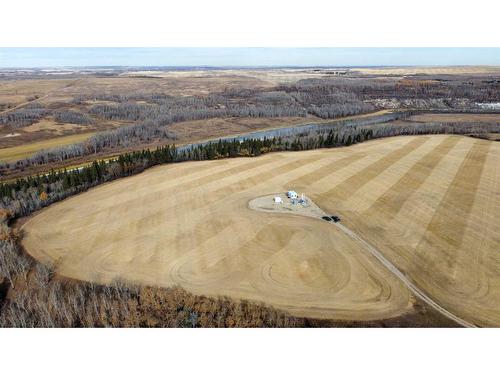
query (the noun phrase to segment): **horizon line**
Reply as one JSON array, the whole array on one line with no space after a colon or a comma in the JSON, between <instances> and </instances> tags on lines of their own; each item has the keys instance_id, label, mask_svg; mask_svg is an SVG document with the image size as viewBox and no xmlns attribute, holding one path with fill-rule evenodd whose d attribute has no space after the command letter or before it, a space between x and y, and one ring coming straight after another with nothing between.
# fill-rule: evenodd
<instances>
[{"instance_id":1,"label":"horizon line","mask_svg":"<svg viewBox=\"0 0 500 375\"><path fill-rule=\"evenodd\" d=\"M163 68L174 69L264 69L268 68L281 69L344 69L367 68L408 68L417 67L421 68L428 67L500 67L500 64L417 64L373 65L278 65L190 65L70 65L24 66L0 66L0 70L29 70L52 69L101 69L130 68L134 69L141 68L152 68L159 69Z\"/></svg>"}]
</instances>

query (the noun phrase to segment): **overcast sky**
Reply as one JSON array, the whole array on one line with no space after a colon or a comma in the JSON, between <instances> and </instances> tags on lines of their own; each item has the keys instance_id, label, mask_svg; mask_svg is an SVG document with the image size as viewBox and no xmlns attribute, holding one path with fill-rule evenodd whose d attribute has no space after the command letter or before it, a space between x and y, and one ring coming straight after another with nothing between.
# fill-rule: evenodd
<instances>
[{"instance_id":1,"label":"overcast sky","mask_svg":"<svg viewBox=\"0 0 500 375\"><path fill-rule=\"evenodd\" d=\"M234 66L242 67L249 66L386 66L413 65L500 65L500 48L0 48L0 67L59 67L104 66L211 66L215 67Z\"/></svg>"}]
</instances>

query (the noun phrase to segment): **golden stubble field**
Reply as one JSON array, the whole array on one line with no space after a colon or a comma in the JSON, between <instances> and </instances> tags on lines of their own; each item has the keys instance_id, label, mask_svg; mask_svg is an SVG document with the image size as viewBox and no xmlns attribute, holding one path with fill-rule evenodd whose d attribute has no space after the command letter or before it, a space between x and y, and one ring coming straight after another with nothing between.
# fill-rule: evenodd
<instances>
[{"instance_id":1,"label":"golden stubble field","mask_svg":"<svg viewBox=\"0 0 500 375\"><path fill-rule=\"evenodd\" d=\"M339 149L269 154L261 157L186 163L156 167L139 175L107 184L49 207L25 223L23 243L28 252L41 261L55 263L60 274L74 278L104 282L120 279L146 284L165 286L177 284L192 292L208 295L225 295L265 302L299 315L313 317L368 320L394 317L412 309L412 298L405 286L355 242L328 223L305 217L253 211L248 208L248 202L255 197L291 189L307 193L323 210L341 215L344 224L377 248L440 305L464 319L479 325L500 327L500 143L455 136L419 136L390 138Z\"/></svg>"}]
</instances>

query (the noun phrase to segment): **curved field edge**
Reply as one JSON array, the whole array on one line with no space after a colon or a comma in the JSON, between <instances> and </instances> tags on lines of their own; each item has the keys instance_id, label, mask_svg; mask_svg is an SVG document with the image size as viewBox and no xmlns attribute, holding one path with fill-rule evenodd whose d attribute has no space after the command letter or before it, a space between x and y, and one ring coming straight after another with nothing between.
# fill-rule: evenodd
<instances>
[{"instance_id":1,"label":"curved field edge","mask_svg":"<svg viewBox=\"0 0 500 375\"><path fill-rule=\"evenodd\" d=\"M119 282L107 286L67 279L51 274L52 269L32 260L27 275L18 275L13 284L0 280L0 327L70 327L195 327L270 327L274 328L295 327L454 327L453 323L417 302L412 311L397 318L367 322L322 320L294 317L284 312L265 305L222 297L215 298L193 295L180 288L165 288L128 286Z\"/></svg>"},{"instance_id":2,"label":"curved field edge","mask_svg":"<svg viewBox=\"0 0 500 375\"><path fill-rule=\"evenodd\" d=\"M208 219L213 208L218 205L217 198L227 195L223 187L212 193L207 205L203 207L206 202L195 202L193 216L184 219L191 223L192 227L180 228L178 235L160 241L177 244L175 250L180 253L170 259L168 253L160 251L149 255L148 250L132 245L135 249L127 255L122 254L110 264L105 259L114 254L105 254L102 267L90 267L88 273L79 273L85 267L77 260L55 258L38 245L36 254L29 246L29 237L23 241L34 257L42 258L46 255L56 264L63 275L83 279L110 282L119 275L109 268L116 265L125 267L120 271L128 281L163 286L179 285L199 294L211 295L215 294L260 301L273 304L296 315L320 317L331 317L332 312L322 294L317 293L312 300L302 298L311 292L311 284L317 285L320 292L328 279L333 277L333 281L340 284L335 288L342 289L351 276L349 272L342 272L332 277L333 268L320 279L304 280L301 293L292 292L285 284L290 281L286 276L283 280L282 270L276 262L283 264L279 259L295 249L304 241L299 236L291 246L288 239L300 223L291 222L287 225L292 227L278 230L272 222L262 226L248 227L248 220L256 222L254 216L240 220L225 219L226 213L221 213L222 219ZM355 264L353 277L362 278L367 286L367 298L376 298L372 305L380 304L379 311L373 311L359 302L359 307L366 310L361 315L349 309L339 317L373 319L398 315L408 307L408 293L399 291L399 286L392 276L379 270L367 261L357 247L350 244L350 248L358 254L347 260L344 255L338 254L334 264L343 265ZM332 252L325 249L329 244L329 235L318 243L312 257L306 253L298 254L299 258L289 266L293 267L306 256L304 267L312 267L309 273L306 269L298 270L306 278L321 265L321 259L331 262ZM285 166L280 162L278 166L259 172L259 167L239 166L246 174L253 173L258 175L233 182L228 188L250 186L257 179L264 181L272 177L279 169L292 170L296 168L295 161L285 161ZM231 174L222 170L216 173L212 170L201 174L192 173L180 180L187 181L178 188L189 195L202 183L217 187L217 180ZM184 195L170 210L177 212L187 210L194 204ZM228 245L215 248L213 243L227 237L235 229L240 235L237 241L223 240ZM216 264L205 267L196 253L198 247L203 249L205 256ZM145 233L141 227L141 237L133 244L146 244L156 236ZM123 243L128 241L117 237L112 232L103 235L114 243ZM152 218L147 215L140 217L139 222L150 227ZM228 213L232 208L232 204L241 204L246 211L246 199L227 205ZM45 220L43 212L26 224ZM138 264L132 265L123 260L134 256ZM173 227L177 226L176 221L172 218L164 220ZM375 282L363 272L367 266ZM156 188L150 184L147 190L155 194ZM202 267L202 273L193 272L193 268ZM341 300L349 303L352 299L348 295ZM261 252L263 241L270 241ZM101 255L89 253L89 259ZM162 234L175 233L167 229ZM166 268L155 269L161 263ZM329 229L323 226L322 231L328 233ZM313 228L316 223L305 222ZM51 207L59 207L64 203L59 203ZM250 161L241 159L245 164ZM203 216L198 210L203 209ZM380 294L381 304L377 299ZM251 230L242 231L246 227ZM307 165L309 161L301 164Z\"/></svg>"},{"instance_id":3,"label":"curved field edge","mask_svg":"<svg viewBox=\"0 0 500 375\"><path fill-rule=\"evenodd\" d=\"M392 175L392 176L388 181L393 184L397 181L398 177L398 173L390 173L393 169L391 166L394 164L400 165L403 168L402 171L408 173L408 170L410 170L412 165L411 162L406 161L406 159L411 160L416 160L412 163L418 163L422 155L414 151L419 149L422 147L421 151L433 153L432 152L436 147L439 151L439 144L441 143L433 140L437 138L440 142L443 138L459 138L457 137L445 137L435 136L433 137L422 137L425 138L431 138L433 139L430 143L429 140L420 144L421 141L415 143L411 143L417 147L413 147L415 148L410 147L411 150L407 153L408 152L399 151L396 149L393 150L394 157L390 157L391 151L386 155L380 157L380 159L384 161L374 165L376 169L378 164L380 167L379 174L383 174L385 173L386 177ZM333 171L334 176L328 176L327 169L324 164L328 164L328 162L324 160L323 161L319 160L313 160L311 163L307 162L301 166L296 168L302 168L300 171L302 175L309 175L314 174L316 170L318 171L315 177L320 180L324 179L326 181L331 180L335 180L335 177L342 178L342 175L349 171L349 168L342 168L336 171L334 166ZM361 187L353 190L353 193L360 192L365 192L373 189L372 185L370 189L370 185L369 182L375 178L376 180L377 175L373 174L373 177L369 179L360 176L354 177L357 174L355 173L351 177L355 178L351 181L353 181ZM250 184L255 181L259 180L259 175L257 172L257 175L253 177L248 177L241 182L237 181L233 182L232 187L230 183L229 192L234 193L237 191L236 187L246 188ZM348 202L355 203L358 205L363 206L363 202L359 201L359 197L346 197L341 195L342 201L339 205L334 208L337 209L342 208L342 205L346 205L345 201L347 200ZM214 197L212 203L212 198L207 199L209 200L208 206L214 203L228 192L223 190L225 189L215 189L215 195L210 194L209 197ZM353 161L355 169L354 172L362 172L365 168L358 167L358 165L363 166L362 160L367 158L364 157L357 161ZM344 191L339 188L335 191L335 187L331 187L326 191L333 190L334 193L326 194L326 196L334 196L334 201L338 198L338 194ZM465 144L461 147L467 147L469 142L475 142L480 143L485 141L475 141L464 138L460 138L461 140L457 143L461 143ZM342 210L343 215L347 215L347 219L351 219L348 217L353 215L351 214L357 213L351 208L352 212L349 213L348 207ZM301 177L300 173L291 180L296 183L300 181ZM228 177L224 175L224 170L220 170L218 176L223 179ZM174 211L176 208L179 213L182 211L182 205L174 205ZM202 176L198 178L204 178L209 183L215 184L215 181L209 181L211 176L204 177ZM441 297L440 299L445 301L446 304L452 306L449 308L453 309L453 304L450 305L449 301L446 301L446 298ZM382 143L392 143L385 140L380 141L370 142L370 144L377 143L377 142ZM187 207L196 208L197 204L190 203L186 202L189 206ZM224 229L225 222L221 221L220 224L214 224L220 226L218 227ZM429 188L428 183L421 183L423 185L420 187L428 189ZM190 266L185 270L192 273L193 265L188 265ZM288 181L281 181L282 187L291 181L289 179ZM450 164L454 165L462 159L458 158ZM349 149L355 149L364 147L362 145L358 145ZM306 153L300 153L303 154L307 154L307 155L315 153L317 151L311 151ZM270 168L272 174L273 169L276 171L280 169L277 165L276 168ZM339 152L341 153L345 151L345 149L340 150L333 150L333 152ZM191 182L191 186L196 185L196 178ZM202 216L203 220L208 220L208 216ZM449 155L445 155L444 160L449 159ZM318 188L320 188L313 184L313 190ZM492 325L496 324L490 322L485 325ZM437 151L435 152L440 155L443 152ZM480 321L479 324L485 324L484 321ZM182 190L182 188L178 186L177 190ZM204 202L200 202L203 209ZM384 169L384 163L388 164ZM488 168L492 169L491 163ZM180 241L187 241L181 238ZM492 241L496 241L496 238L493 238ZM381 194L379 190L376 194ZM328 204L328 199L324 201ZM380 246L383 250L385 246ZM388 188L386 185L383 190ZM304 170L307 170L307 173L304 173ZM194 281L198 282L195 277ZM325 195L325 191L321 194ZM352 158L352 155L347 156ZM486 233L487 237L490 234ZM258 159L265 158L266 157L262 157ZM159 167L162 168L168 168L166 167ZM401 149L405 147L399 147ZM457 148L458 151L461 148ZM465 155L461 155L462 158ZM207 163L213 163L212 161ZM293 167L292 170L296 170ZM452 168L448 168L451 170L452 172ZM137 177L143 176L143 174ZM114 183L120 183L118 181ZM272 192L277 190L271 190ZM195 265L193 266L200 266L199 265ZM294 164L289 164L290 166ZM495 167L492 168L495 170ZM386 172L383 171L389 170ZM195 189L194 187L191 189ZM325 190L321 187L321 189ZM206 213L206 209L204 212ZM403 193L400 194L404 195ZM277 179L280 180L280 178ZM99 189L93 189L98 190ZM192 275L189 276L192 277ZM460 315L460 313L457 314Z\"/></svg>"}]
</instances>

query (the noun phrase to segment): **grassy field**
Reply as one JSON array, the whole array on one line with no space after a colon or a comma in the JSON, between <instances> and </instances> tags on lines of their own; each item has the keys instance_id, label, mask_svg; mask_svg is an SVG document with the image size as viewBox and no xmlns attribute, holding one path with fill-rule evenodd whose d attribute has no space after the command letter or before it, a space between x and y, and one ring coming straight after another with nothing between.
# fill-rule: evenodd
<instances>
[{"instance_id":1,"label":"grassy field","mask_svg":"<svg viewBox=\"0 0 500 375\"><path fill-rule=\"evenodd\" d=\"M344 224L375 246L438 303L462 318L480 325L500 326L500 198L500 144L459 136L423 136L391 138L340 149L271 154L256 158L184 163L153 168L137 176L110 183L54 205L29 220L23 227L26 234L23 242L28 252L40 260L54 262L62 275L80 279L107 282L120 278L139 283L166 286L177 284L197 294L222 295L265 302L301 316L361 320L390 318L411 310L412 297L404 286L349 238L329 224L305 217L253 211L246 206L255 197L291 189L307 193L322 209L341 215Z\"/></svg>"},{"instance_id":2,"label":"grassy field","mask_svg":"<svg viewBox=\"0 0 500 375\"><path fill-rule=\"evenodd\" d=\"M18 146L0 149L0 161L13 161L28 157L41 150L81 142L96 133L83 133L81 134L77 134L53 138L46 140L34 142Z\"/></svg>"},{"instance_id":3,"label":"grassy field","mask_svg":"<svg viewBox=\"0 0 500 375\"><path fill-rule=\"evenodd\" d=\"M56 91L60 91L74 83L76 80L68 79L28 79L26 80L16 80L0 81L0 107L4 110L10 109L34 99L35 98L42 98L51 93Z\"/></svg>"}]
</instances>

